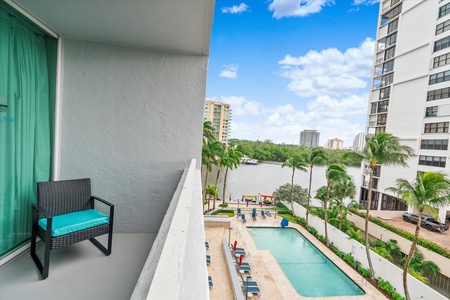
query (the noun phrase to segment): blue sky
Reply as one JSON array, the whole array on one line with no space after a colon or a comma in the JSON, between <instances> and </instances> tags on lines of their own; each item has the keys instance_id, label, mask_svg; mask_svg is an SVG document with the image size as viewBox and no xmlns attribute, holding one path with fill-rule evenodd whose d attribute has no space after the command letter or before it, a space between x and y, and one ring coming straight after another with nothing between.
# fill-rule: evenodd
<instances>
[{"instance_id":1,"label":"blue sky","mask_svg":"<svg viewBox=\"0 0 450 300\"><path fill-rule=\"evenodd\" d=\"M320 131L320 145L324 144L328 139L337 137L344 140L344 147L349 147L357 133L364 131L377 25L379 2L372 0L249 0L245 1L217 0L212 31L206 95L210 99L231 104L233 112L231 137L252 140L272 140L278 143L298 144L300 132L305 129L316 129Z\"/></svg>"}]
</instances>

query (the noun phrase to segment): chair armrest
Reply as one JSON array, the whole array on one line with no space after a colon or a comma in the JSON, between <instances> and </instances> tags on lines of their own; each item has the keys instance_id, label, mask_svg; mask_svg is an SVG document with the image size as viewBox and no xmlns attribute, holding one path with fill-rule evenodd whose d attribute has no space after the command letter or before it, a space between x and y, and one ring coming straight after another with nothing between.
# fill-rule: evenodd
<instances>
[{"instance_id":1,"label":"chair armrest","mask_svg":"<svg viewBox=\"0 0 450 300\"><path fill-rule=\"evenodd\" d=\"M114 216L114 205L111 203L101 198L95 196L91 196L91 200L92 200L91 204L91 208L94 209L94 201L97 200L109 206L110 208L109 214L110 222L111 226L113 224Z\"/></svg>"},{"instance_id":2,"label":"chair armrest","mask_svg":"<svg viewBox=\"0 0 450 300\"><path fill-rule=\"evenodd\" d=\"M41 214L46 218L52 218L53 216L45 210L42 206L35 204L33 204L33 210L37 212L35 213L39 213Z\"/></svg>"},{"instance_id":3,"label":"chair armrest","mask_svg":"<svg viewBox=\"0 0 450 300\"><path fill-rule=\"evenodd\" d=\"M96 196L91 196L91 199L97 200L111 207L113 207L115 206L111 203L103 199Z\"/></svg>"}]
</instances>

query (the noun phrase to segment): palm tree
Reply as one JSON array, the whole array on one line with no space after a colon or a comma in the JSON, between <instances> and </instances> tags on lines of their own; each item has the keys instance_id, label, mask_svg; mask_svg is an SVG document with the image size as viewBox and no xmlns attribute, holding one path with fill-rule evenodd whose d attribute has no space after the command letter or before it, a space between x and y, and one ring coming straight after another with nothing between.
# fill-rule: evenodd
<instances>
[{"instance_id":1,"label":"palm tree","mask_svg":"<svg viewBox=\"0 0 450 300\"><path fill-rule=\"evenodd\" d=\"M347 174L344 166L339 164L331 164L327 167L325 175L327 182L326 190L326 194L325 198L323 202L324 215L325 231L326 245L328 248L329 244L327 225L328 220L327 219L327 203L329 199L330 189L332 182L337 182L344 179L349 177Z\"/></svg>"},{"instance_id":2,"label":"palm tree","mask_svg":"<svg viewBox=\"0 0 450 300\"><path fill-rule=\"evenodd\" d=\"M206 190L209 172L212 170L212 165L215 164L216 160L216 154L222 147L222 143L218 141L214 140L213 140L202 146L202 163L205 167L205 175L204 194L204 198L206 201ZM209 201L208 203L208 211L209 209Z\"/></svg>"},{"instance_id":3,"label":"palm tree","mask_svg":"<svg viewBox=\"0 0 450 300\"><path fill-rule=\"evenodd\" d=\"M209 201L208 202L208 210L209 212L210 202L210 196L213 196L214 202L217 197L218 197L217 186L208 184L206 188L205 189L205 200Z\"/></svg>"},{"instance_id":4,"label":"palm tree","mask_svg":"<svg viewBox=\"0 0 450 300\"><path fill-rule=\"evenodd\" d=\"M418 212L418 221L416 226L414 238L404 266L403 277L404 292L407 300L410 299L407 286L407 275L409 266L414 254L419 236L421 225L421 219L423 212L425 209L438 219L438 215L435 207L442 207L450 202L450 182L443 173L427 172L425 173L418 173L415 181L411 183L404 179L397 179L395 187L391 187L386 190L392 191L400 197L402 201L411 206Z\"/></svg>"},{"instance_id":5,"label":"palm tree","mask_svg":"<svg viewBox=\"0 0 450 300\"><path fill-rule=\"evenodd\" d=\"M294 178L295 170L297 169L305 172L308 170L306 169L307 163L304 161L303 157L298 154L294 154L294 155L288 158L281 166L282 167L290 167L292 170L291 191L291 196L290 202L291 204L292 214L295 218L294 205L293 207L294 186Z\"/></svg>"},{"instance_id":6,"label":"palm tree","mask_svg":"<svg viewBox=\"0 0 450 300\"><path fill-rule=\"evenodd\" d=\"M223 157L224 159L226 145L225 144L221 144L219 148L218 146L215 152L214 166L215 164L218 168L217 174L215 182L215 185L218 186L218 182L219 180L220 174L223 164ZM214 198L213 205L213 209L215 209L215 200Z\"/></svg>"},{"instance_id":7,"label":"palm tree","mask_svg":"<svg viewBox=\"0 0 450 300\"><path fill-rule=\"evenodd\" d=\"M202 144L205 145L209 142L215 140L216 140L214 133L214 128L212 125L211 121L204 121L203 126L203 137Z\"/></svg>"},{"instance_id":8,"label":"palm tree","mask_svg":"<svg viewBox=\"0 0 450 300\"><path fill-rule=\"evenodd\" d=\"M377 165L394 165L407 166L406 160L414 155L414 150L410 147L405 145L401 145L396 137L388 133L376 133L378 134L366 137L366 144L362 153L354 152L348 152L343 156L344 160L348 156L357 156L369 163L369 177L368 192L365 221L365 237L366 255L368 260L369 268L371 275L371 280L375 281L376 279L370 255L369 240L369 232L368 228L369 220L369 216L372 198L372 186L374 171Z\"/></svg>"},{"instance_id":9,"label":"palm tree","mask_svg":"<svg viewBox=\"0 0 450 300\"><path fill-rule=\"evenodd\" d=\"M343 201L345 198L349 198L353 199L355 195L356 188L354 183L351 177L347 176L344 176L344 177L337 181L333 183L332 184L331 188L333 191L333 193L339 202L339 230L342 230L343 209L347 208L343 205Z\"/></svg>"},{"instance_id":10,"label":"palm tree","mask_svg":"<svg viewBox=\"0 0 450 300\"><path fill-rule=\"evenodd\" d=\"M308 197L306 211L306 224L308 224L309 208L309 207L311 200L311 188L312 182L313 166L316 165L323 165L327 160L327 155L324 149L320 147L316 147L311 150L311 151L308 156L307 156L305 161L309 164L310 169L310 173L308 193Z\"/></svg>"},{"instance_id":11,"label":"palm tree","mask_svg":"<svg viewBox=\"0 0 450 300\"><path fill-rule=\"evenodd\" d=\"M225 171L223 187L223 195L222 199L224 204L226 192L226 185L228 170L230 169L232 170L240 165L240 161L242 157L242 153L238 151L233 148L229 148L225 153L222 160L222 165L226 167Z\"/></svg>"},{"instance_id":12,"label":"palm tree","mask_svg":"<svg viewBox=\"0 0 450 300\"><path fill-rule=\"evenodd\" d=\"M423 261L424 257L422 253L416 248L410 262L408 270L409 273L416 278L426 284L428 284L429 280L425 275L425 271L431 271L436 277L440 273L440 269L437 264L432 261ZM402 265L404 265L406 258L404 258L401 262Z\"/></svg>"}]
</instances>

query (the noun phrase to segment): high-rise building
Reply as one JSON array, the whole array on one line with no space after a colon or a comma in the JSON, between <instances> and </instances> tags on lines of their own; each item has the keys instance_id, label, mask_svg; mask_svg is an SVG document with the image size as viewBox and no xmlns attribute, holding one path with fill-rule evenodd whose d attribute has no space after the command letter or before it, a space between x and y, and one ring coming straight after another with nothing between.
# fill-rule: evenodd
<instances>
[{"instance_id":1,"label":"high-rise building","mask_svg":"<svg viewBox=\"0 0 450 300\"><path fill-rule=\"evenodd\" d=\"M214 134L217 140L227 144L228 142L231 127L232 111L229 104L207 100L206 99L204 110L204 121L210 121L214 129Z\"/></svg>"},{"instance_id":2,"label":"high-rise building","mask_svg":"<svg viewBox=\"0 0 450 300\"><path fill-rule=\"evenodd\" d=\"M364 148L365 144L365 133L361 132L356 135L353 141L352 151L360 151Z\"/></svg>"},{"instance_id":3,"label":"high-rise building","mask_svg":"<svg viewBox=\"0 0 450 300\"><path fill-rule=\"evenodd\" d=\"M307 130L303 130L300 134L300 146L309 147L311 147L310 148L319 146L320 132L319 132L316 130L311 130L305 129Z\"/></svg>"},{"instance_id":4,"label":"high-rise building","mask_svg":"<svg viewBox=\"0 0 450 300\"><path fill-rule=\"evenodd\" d=\"M372 183L374 188L371 209L386 210L407 210L406 205L385 189L395 185L395 180L400 177L409 180L414 180L418 172L440 171L450 175L450 167L447 163L450 115L450 0L438 1L413 1L385 0L380 2L378 25L372 82L369 103L366 133L370 135L380 132L388 132L399 138L400 143L412 147L417 155L407 161L408 167L377 165ZM365 169L360 196L360 202L365 205L368 194L369 172ZM439 218L443 221L449 208L439 210Z\"/></svg>"},{"instance_id":5,"label":"high-rise building","mask_svg":"<svg viewBox=\"0 0 450 300\"><path fill-rule=\"evenodd\" d=\"M343 149L343 140L337 139L339 138L333 138L335 139L330 139L325 143L324 148L329 149Z\"/></svg>"}]
</instances>

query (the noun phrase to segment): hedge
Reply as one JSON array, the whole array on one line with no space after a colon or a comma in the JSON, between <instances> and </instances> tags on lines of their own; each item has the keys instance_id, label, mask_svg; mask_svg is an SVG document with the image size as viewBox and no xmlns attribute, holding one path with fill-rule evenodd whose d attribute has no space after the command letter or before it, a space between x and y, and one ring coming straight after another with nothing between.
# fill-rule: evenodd
<instances>
[{"instance_id":1,"label":"hedge","mask_svg":"<svg viewBox=\"0 0 450 300\"><path fill-rule=\"evenodd\" d=\"M402 237L411 241L415 240L414 239L414 234L398 228L387 223L377 218L369 216L369 220L373 223L390 231L397 234ZM445 257L450 259L450 251L442 247L431 241L426 239L419 236L418 245L422 246L427 249ZM355 209L350 209L348 210L365 219L366 214L359 211Z\"/></svg>"}]
</instances>

